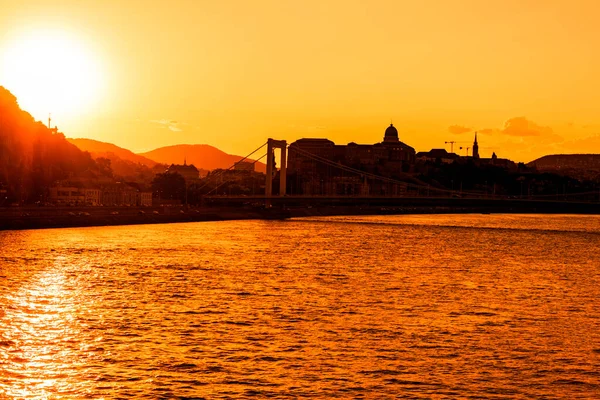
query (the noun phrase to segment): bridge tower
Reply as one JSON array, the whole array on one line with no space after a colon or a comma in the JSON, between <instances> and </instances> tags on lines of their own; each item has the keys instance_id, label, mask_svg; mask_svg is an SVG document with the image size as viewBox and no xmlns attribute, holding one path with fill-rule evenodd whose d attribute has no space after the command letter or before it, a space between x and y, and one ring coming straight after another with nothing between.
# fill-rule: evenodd
<instances>
[{"instance_id":1,"label":"bridge tower","mask_svg":"<svg viewBox=\"0 0 600 400\"><path fill-rule=\"evenodd\" d=\"M272 181L274 173L274 149L280 149L281 153L280 161L281 165L280 172L280 186L279 195L283 197L286 193L287 158L287 144L285 140L277 140L269 138L267 143L266 176L265 196L267 200L267 204L269 204L269 200L272 196Z\"/></svg>"}]
</instances>

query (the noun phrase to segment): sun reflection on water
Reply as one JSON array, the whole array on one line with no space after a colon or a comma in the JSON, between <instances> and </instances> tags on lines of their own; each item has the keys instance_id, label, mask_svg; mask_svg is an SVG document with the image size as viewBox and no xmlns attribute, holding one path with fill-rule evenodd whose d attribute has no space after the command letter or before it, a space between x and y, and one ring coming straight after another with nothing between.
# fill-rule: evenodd
<instances>
[{"instance_id":1,"label":"sun reflection on water","mask_svg":"<svg viewBox=\"0 0 600 400\"><path fill-rule=\"evenodd\" d=\"M0 383L0 393L13 398L60 398L74 394L78 385L72 378L82 363L79 359L79 350L76 345L79 328L76 318L76 310L77 306L75 296L65 276L65 257L58 257L52 267L42 271L33 277L15 293L9 294L3 299L4 311L0 317L0 353L4 371Z\"/></svg>"}]
</instances>

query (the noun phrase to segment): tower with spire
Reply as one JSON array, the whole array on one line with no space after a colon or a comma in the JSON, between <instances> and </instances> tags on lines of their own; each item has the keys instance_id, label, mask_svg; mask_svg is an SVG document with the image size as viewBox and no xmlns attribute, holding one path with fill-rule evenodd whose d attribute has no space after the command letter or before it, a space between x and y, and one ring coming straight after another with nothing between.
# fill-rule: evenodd
<instances>
[{"instance_id":1,"label":"tower with spire","mask_svg":"<svg viewBox=\"0 0 600 400\"><path fill-rule=\"evenodd\" d=\"M473 145L472 151L472 155L474 159L479 159L479 148L477 140L477 132L475 132L474 144Z\"/></svg>"}]
</instances>

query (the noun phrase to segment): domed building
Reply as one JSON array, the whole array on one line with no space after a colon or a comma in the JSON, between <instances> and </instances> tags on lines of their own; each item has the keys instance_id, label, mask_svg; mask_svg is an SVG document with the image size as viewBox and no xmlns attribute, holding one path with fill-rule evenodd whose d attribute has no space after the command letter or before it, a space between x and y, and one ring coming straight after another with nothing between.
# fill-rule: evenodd
<instances>
[{"instance_id":1,"label":"domed building","mask_svg":"<svg viewBox=\"0 0 600 400\"><path fill-rule=\"evenodd\" d=\"M415 149L400 141L397 128L391 124L384 130L383 142L372 144L357 144L353 142L346 145L337 145L329 139L311 138L300 139L290 144L288 152L288 180L293 192L307 194L344 194L365 192L364 188L357 188L363 184L360 180L354 181L355 177L350 176L339 169L328 167L322 163L317 162L309 154L329 160L338 164L361 170L384 177L392 177L396 179L411 171L415 161ZM369 188L369 192L373 193L376 188Z\"/></svg>"},{"instance_id":2,"label":"domed building","mask_svg":"<svg viewBox=\"0 0 600 400\"><path fill-rule=\"evenodd\" d=\"M383 142L380 144L386 147L388 151L388 161L393 162L397 162L399 161L405 164L412 165L415 161L415 156L416 152L414 148L400 141L397 129L391 124L385 130Z\"/></svg>"},{"instance_id":3,"label":"domed building","mask_svg":"<svg viewBox=\"0 0 600 400\"><path fill-rule=\"evenodd\" d=\"M389 127L385 130L384 138L384 142L399 142L398 132L396 128L394 127L392 123L391 123Z\"/></svg>"}]
</instances>

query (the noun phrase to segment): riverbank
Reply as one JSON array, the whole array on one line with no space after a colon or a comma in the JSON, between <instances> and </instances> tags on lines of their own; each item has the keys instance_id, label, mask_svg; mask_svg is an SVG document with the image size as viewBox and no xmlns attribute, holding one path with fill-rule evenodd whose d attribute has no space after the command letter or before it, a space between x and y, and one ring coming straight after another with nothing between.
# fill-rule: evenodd
<instances>
[{"instance_id":1,"label":"riverbank","mask_svg":"<svg viewBox=\"0 0 600 400\"><path fill-rule=\"evenodd\" d=\"M14 230L97 226L154 224L247 219L260 219L265 217L257 210L243 210L229 207L209 208L158 207L152 208L146 207L142 208L134 207L67 207L61 208L47 207L37 208L20 207L20 208L0 210L0 230Z\"/></svg>"},{"instance_id":2,"label":"riverbank","mask_svg":"<svg viewBox=\"0 0 600 400\"><path fill-rule=\"evenodd\" d=\"M400 205L327 205L282 207L278 206L268 209L244 206L218 206L197 208L175 207L22 207L0 209L0 230L12 230L121 225L154 224L212 221L259 219L279 219L320 216L416 214L455 214L476 213L480 214L503 213L588 214L600 214L600 204L586 203L522 202L488 202L475 205L468 202L443 203L437 204L429 202L425 204L407 203Z\"/></svg>"}]
</instances>

